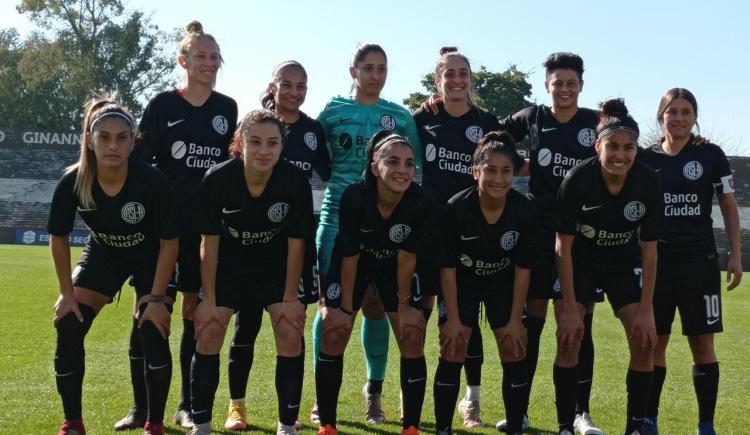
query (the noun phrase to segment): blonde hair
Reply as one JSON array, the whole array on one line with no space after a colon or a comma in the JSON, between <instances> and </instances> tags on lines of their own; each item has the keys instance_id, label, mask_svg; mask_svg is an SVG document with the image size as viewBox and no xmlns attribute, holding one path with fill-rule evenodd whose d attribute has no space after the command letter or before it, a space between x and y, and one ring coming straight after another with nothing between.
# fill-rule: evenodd
<instances>
[{"instance_id":1,"label":"blonde hair","mask_svg":"<svg viewBox=\"0 0 750 435\"><path fill-rule=\"evenodd\" d=\"M223 58L221 55L219 44L213 36L204 32L202 24L198 20L193 20L185 25L185 34L180 42L180 47L179 51L180 55L184 55L187 56L194 41L203 38L209 39L215 43L219 52L219 56L220 64L223 64Z\"/></svg>"},{"instance_id":2,"label":"blonde hair","mask_svg":"<svg viewBox=\"0 0 750 435\"><path fill-rule=\"evenodd\" d=\"M85 114L82 124L82 138L80 146L80 154L78 162L66 167L64 173L67 174L77 170L76 179L74 185L74 192L83 208L96 208L92 192L93 183L96 178L96 155L90 146L93 135L93 126L104 116L114 115L124 119L131 128L131 135L134 141L137 132L137 128L130 113L110 95L95 95L84 104Z\"/></svg>"}]
</instances>

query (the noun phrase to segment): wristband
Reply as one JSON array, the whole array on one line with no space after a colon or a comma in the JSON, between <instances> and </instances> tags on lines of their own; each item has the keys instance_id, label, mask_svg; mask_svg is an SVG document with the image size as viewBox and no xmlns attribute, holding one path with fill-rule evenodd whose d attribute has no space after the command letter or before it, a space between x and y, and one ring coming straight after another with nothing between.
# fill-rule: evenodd
<instances>
[{"instance_id":1,"label":"wristband","mask_svg":"<svg viewBox=\"0 0 750 435\"><path fill-rule=\"evenodd\" d=\"M148 303L163 303L165 300L165 296L163 295L161 295L149 294Z\"/></svg>"},{"instance_id":2,"label":"wristband","mask_svg":"<svg viewBox=\"0 0 750 435\"><path fill-rule=\"evenodd\" d=\"M299 301L299 299L297 298L290 300L283 300L284 303L290 303Z\"/></svg>"},{"instance_id":3,"label":"wristband","mask_svg":"<svg viewBox=\"0 0 750 435\"><path fill-rule=\"evenodd\" d=\"M408 295L403 297L399 295L397 295L400 303L406 303L410 300L411 296L412 295Z\"/></svg>"},{"instance_id":4,"label":"wristband","mask_svg":"<svg viewBox=\"0 0 750 435\"><path fill-rule=\"evenodd\" d=\"M353 314L353 312L344 308L345 307L341 306L338 308L344 313L350 316L354 315Z\"/></svg>"}]
</instances>

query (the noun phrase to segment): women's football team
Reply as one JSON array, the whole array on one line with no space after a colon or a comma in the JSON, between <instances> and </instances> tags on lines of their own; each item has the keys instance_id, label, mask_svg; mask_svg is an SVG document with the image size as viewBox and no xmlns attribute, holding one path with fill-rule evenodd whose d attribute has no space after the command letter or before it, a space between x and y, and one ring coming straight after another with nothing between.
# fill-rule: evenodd
<instances>
[{"instance_id":1,"label":"women's football team","mask_svg":"<svg viewBox=\"0 0 750 435\"><path fill-rule=\"evenodd\" d=\"M170 316L179 291L182 295L183 334L179 349L181 396L173 421L195 435L210 434L213 404L220 377L220 351L232 314L236 321L228 358L230 401L226 430L247 429L245 393L264 310L269 313L276 345L277 434L297 434L305 365L306 304L320 303L312 329L316 400L310 416L322 435L337 434L337 407L344 369L343 358L358 311L363 313L361 336L368 376L362 390L368 424L385 422L381 399L391 329L400 351L401 434L418 434L428 375L424 349L426 326L437 301L440 350L433 384L435 433L450 435L463 367L468 387L458 406L465 427L480 427L480 385L483 350L479 324L482 304L495 339L503 372L501 391L507 417L496 428L514 435L529 427L528 406L549 299L554 303L557 344L553 376L559 434L601 435L590 414L594 351L591 329L594 306L606 296L624 328L629 350L625 434L657 434L659 402L666 373L666 349L677 309L693 355L693 378L699 411L698 434L711 435L720 379L713 334L722 331L720 269L711 221L712 200L716 196L731 246L727 267L728 290L741 283L740 229L732 172L721 148L693 134L698 112L696 97L683 87L668 90L656 110L662 139L639 150L639 129L622 99L606 100L597 111L577 106L583 83L583 61L576 53L552 53L544 63L551 106L533 105L501 120L471 100L472 72L469 60L454 47L441 48L435 71L436 94L413 115L399 105L380 98L388 73L387 53L377 44L358 44L351 61L352 98L334 97L315 121L300 110L308 90L305 67L291 59L275 66L261 106L238 120L236 101L213 90L223 60L218 42L195 21L188 23L177 60L186 73L184 85L153 97L139 124L115 98L101 94L87 101L79 161L67 168L54 193L49 219L50 245L60 289L53 320L58 335L54 366L65 419L57 435L85 435L81 406L85 362L84 339L98 313L129 282L136 292L129 351L134 406L114 429L140 429L151 435L165 434L164 414L172 373ZM74 269L68 238L77 213L92 233ZM328 182L316 231L310 181L314 170ZM513 176L529 176L529 197L513 190ZM522 158L515 142L529 137L530 156Z\"/></svg>"}]
</instances>

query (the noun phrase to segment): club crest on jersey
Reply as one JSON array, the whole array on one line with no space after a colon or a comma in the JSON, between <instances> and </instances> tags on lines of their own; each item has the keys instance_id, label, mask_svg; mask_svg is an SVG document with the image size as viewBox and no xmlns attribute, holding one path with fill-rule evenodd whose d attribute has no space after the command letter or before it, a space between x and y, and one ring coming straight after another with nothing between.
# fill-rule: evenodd
<instances>
[{"instance_id":1,"label":"club crest on jersey","mask_svg":"<svg viewBox=\"0 0 750 435\"><path fill-rule=\"evenodd\" d=\"M696 161L687 162L683 168L683 174L687 179L692 180L697 180L702 176L703 172L703 168L700 162Z\"/></svg>"},{"instance_id":2,"label":"club crest on jersey","mask_svg":"<svg viewBox=\"0 0 750 435\"><path fill-rule=\"evenodd\" d=\"M271 206L268 211L267 215L270 220L275 223L279 223L283 221L287 214L289 209L289 204L282 202L278 202Z\"/></svg>"},{"instance_id":3,"label":"club crest on jersey","mask_svg":"<svg viewBox=\"0 0 750 435\"><path fill-rule=\"evenodd\" d=\"M412 229L408 226L403 224L397 224L392 227L389 232L389 236L392 241L396 243L400 243L404 241L409 235Z\"/></svg>"},{"instance_id":4,"label":"club crest on jersey","mask_svg":"<svg viewBox=\"0 0 750 435\"><path fill-rule=\"evenodd\" d=\"M396 126L396 122L392 115L386 114L385 114L380 117L380 123L383 128L389 130L393 130Z\"/></svg>"},{"instance_id":5,"label":"club crest on jersey","mask_svg":"<svg viewBox=\"0 0 750 435\"><path fill-rule=\"evenodd\" d=\"M639 220L645 215L646 209L643 203L639 201L631 201L625 206L624 211L624 217L630 221L634 222Z\"/></svg>"},{"instance_id":6,"label":"club crest on jersey","mask_svg":"<svg viewBox=\"0 0 750 435\"><path fill-rule=\"evenodd\" d=\"M314 151L316 150L318 145L317 143L317 139L316 135L312 132L306 132L303 138L305 143L308 147L309 148Z\"/></svg>"},{"instance_id":7,"label":"club crest on jersey","mask_svg":"<svg viewBox=\"0 0 750 435\"><path fill-rule=\"evenodd\" d=\"M333 283L328 286L326 293L326 298L330 300L336 299L340 296L341 292L341 286L337 283Z\"/></svg>"},{"instance_id":8,"label":"club crest on jersey","mask_svg":"<svg viewBox=\"0 0 750 435\"><path fill-rule=\"evenodd\" d=\"M501 239L501 246L504 250L509 251L513 249L516 245L519 237L520 236L519 232L515 231L509 231L504 233Z\"/></svg>"},{"instance_id":9,"label":"club crest on jersey","mask_svg":"<svg viewBox=\"0 0 750 435\"><path fill-rule=\"evenodd\" d=\"M580 145L587 147L591 147L594 143L596 139L596 134L594 130L590 128L584 128L579 131L577 138Z\"/></svg>"},{"instance_id":10,"label":"club crest on jersey","mask_svg":"<svg viewBox=\"0 0 750 435\"><path fill-rule=\"evenodd\" d=\"M478 143L481 138L482 138L484 134L483 129L479 126L470 126L466 129L465 134L466 136L471 142Z\"/></svg>"},{"instance_id":11,"label":"club crest on jersey","mask_svg":"<svg viewBox=\"0 0 750 435\"><path fill-rule=\"evenodd\" d=\"M145 215L145 207L141 204L137 202L130 202L125 204L121 210L121 216L124 221L130 224L135 224L141 221Z\"/></svg>"},{"instance_id":12,"label":"club crest on jersey","mask_svg":"<svg viewBox=\"0 0 750 435\"><path fill-rule=\"evenodd\" d=\"M212 126L219 134L224 135L228 132L229 125L227 119L222 115L216 115L212 120Z\"/></svg>"}]
</instances>

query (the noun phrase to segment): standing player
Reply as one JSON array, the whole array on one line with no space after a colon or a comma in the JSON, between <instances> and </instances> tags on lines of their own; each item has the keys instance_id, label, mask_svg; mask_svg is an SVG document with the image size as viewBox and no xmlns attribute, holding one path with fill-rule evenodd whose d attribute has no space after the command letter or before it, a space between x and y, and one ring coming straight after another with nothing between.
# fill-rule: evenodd
<instances>
[{"instance_id":1,"label":"standing player","mask_svg":"<svg viewBox=\"0 0 750 435\"><path fill-rule=\"evenodd\" d=\"M335 97L326 107L318 118L324 130L331 160L331 177L323 198L316 240L321 281L325 280L338 230L339 200L346 187L360 178L366 166L365 150L368 142L373 134L382 129L392 130L408 138L415 147L417 165L421 164L419 140L411 114L400 105L381 99L380 94L385 84L388 69L386 53L378 44L359 44L354 53L349 70L353 83L354 98ZM381 403L382 386L387 362L389 326L381 305L370 291L362 304L363 318L361 336L367 364L368 381L363 390L366 403L366 421L373 423L381 423L385 421ZM313 355L317 356L322 336L321 314L317 314L313 326ZM314 406L310 418L317 423L317 407Z\"/></svg>"},{"instance_id":2,"label":"standing player","mask_svg":"<svg viewBox=\"0 0 750 435\"><path fill-rule=\"evenodd\" d=\"M656 271L656 241L661 231L662 197L658 176L646 165L635 160L639 130L621 99L613 99L602 103L595 147L597 156L585 160L568 172L560 188L558 199L559 227L556 238L556 251L562 296L554 306L557 325L557 352L553 374L560 434L572 434L575 414L576 392L578 385L578 354L584 327L585 306L597 297L597 289L603 290L625 330L628 340L630 359L626 380L627 390L627 413L626 434L638 434L645 414L653 373L653 349L656 339L652 302Z\"/></svg>"},{"instance_id":3,"label":"standing player","mask_svg":"<svg viewBox=\"0 0 750 435\"><path fill-rule=\"evenodd\" d=\"M272 80L261 100L262 105L282 117L288 126L288 133L281 157L299 167L311 178L313 167L325 181L328 177L327 155L324 135L320 124L300 110L300 106L304 103L307 90L307 74L302 65L295 61L285 61L275 67L272 76ZM240 308L235 317L235 330L229 349L228 380L231 399L225 428L231 430L241 430L247 428L245 397L248 378L253 362L255 340L262 323L263 307L249 306ZM305 237L306 249L303 276L303 286L300 291L300 298L307 304L318 301L317 269L314 236L314 227L310 227L310 235Z\"/></svg>"},{"instance_id":4,"label":"standing player","mask_svg":"<svg viewBox=\"0 0 750 435\"><path fill-rule=\"evenodd\" d=\"M190 435L210 434L214 396L219 382L219 353L230 318L240 308L251 310L265 309L271 316L277 351L276 379L279 419L277 435L297 434L294 426L298 415L304 372L303 338L305 319L305 307L298 298L298 290L303 268L306 236L311 236L312 216L312 196L310 184L304 173L292 164L280 158L285 136L285 125L279 116L269 110L251 111L243 120L230 151L233 158L209 170L201 184L199 204L202 215L201 273L203 280L203 298L195 312L197 343L191 374L192 412L195 425Z\"/></svg>"},{"instance_id":5,"label":"standing player","mask_svg":"<svg viewBox=\"0 0 750 435\"><path fill-rule=\"evenodd\" d=\"M434 399L437 434L450 434L454 408L460 385L460 371L467 355L469 337L479 320L479 305L483 303L500 352L503 369L502 391L508 419L506 432L515 434L521 432L525 404L528 399L528 380L523 362L526 344L526 332L522 320L529 282L530 248L529 238L535 227L533 220L535 214L529 200L511 187L514 169L523 165L523 159L516 153L515 142L509 134L492 132L482 138L473 156L473 173L477 183L451 198L441 220L444 263L441 272L442 292L439 313L441 353L434 382Z\"/></svg>"},{"instance_id":6,"label":"standing player","mask_svg":"<svg viewBox=\"0 0 750 435\"><path fill-rule=\"evenodd\" d=\"M213 90L217 72L223 60L215 37L203 32L200 22L192 21L186 27L186 34L181 41L178 63L187 73L184 87L160 93L150 101L141 120L140 126L143 136L136 146L135 155L144 160L155 164L167 177L175 193L181 228L180 250L174 278L170 285L182 291L183 333L180 346L181 395L174 421L186 428L192 427L190 412L190 365L195 349L195 334L192 316L198 301L198 292L201 286L199 247L200 239L196 221L198 187L206 171L214 165L227 159L227 152L237 120L237 107L234 100ZM143 355L138 351L137 334L131 334L130 355L131 373L134 395L134 406L128 415L114 425L118 431L142 426L145 401L145 388L143 380Z\"/></svg>"},{"instance_id":7,"label":"standing player","mask_svg":"<svg viewBox=\"0 0 750 435\"><path fill-rule=\"evenodd\" d=\"M578 98L583 86L583 61L577 54L562 52L551 54L543 64L546 70L545 88L552 98L552 106L537 105L522 110L500 121L501 128L508 131L518 142L528 136L531 142L531 152L527 166L521 170L521 175L529 175L529 197L537 211L538 230L535 237L531 281L526 306L527 314L525 319L528 333L527 370L531 386L536 370L539 353L539 342L545 322L549 299L559 298L559 286L555 264L555 244L556 200L559 187L568 170L583 160L594 155L595 129L598 121L596 111L578 106ZM590 302L584 320L585 329L579 357L579 379L575 421L576 431L584 435L599 435L603 432L596 428L590 416L589 401L593 376L594 348L591 331L595 300ZM498 430L504 430L505 421L500 421L497 425ZM524 417L524 427L528 427L528 418Z\"/></svg>"},{"instance_id":8,"label":"standing player","mask_svg":"<svg viewBox=\"0 0 750 435\"><path fill-rule=\"evenodd\" d=\"M657 422L659 401L666 373L666 352L676 308L680 310L683 334L687 336L693 356L693 379L699 410L698 434L703 435L715 434L713 423L719 381L719 367L714 348L714 333L722 332L720 268L713 233L711 214L713 196L717 197L731 247L727 269L730 291L739 284L742 276L738 209L734 195L734 182L727 158L719 146L704 143L697 146L691 131L696 123L698 110L695 96L688 89L672 88L662 97L657 112L657 120L664 130L664 138L638 155L639 159L657 171L661 178L664 192L664 212L665 230L658 244L659 259L654 300L654 307L658 340L654 357L654 380L647 413L648 417L645 429L650 433L658 433Z\"/></svg>"},{"instance_id":9,"label":"standing player","mask_svg":"<svg viewBox=\"0 0 750 435\"><path fill-rule=\"evenodd\" d=\"M336 435L336 412L343 371L343 356L356 315L369 288L374 290L390 320L401 354L401 384L404 414L401 434L411 435L418 434L427 376L424 349L425 318L421 309L421 296L417 280L413 280L420 243L425 236L432 211L432 201L417 184L412 182L416 166L413 148L407 139L388 130L374 134L367 148L366 167L361 181L347 187L341 198L339 213L340 232L337 237L330 269L326 277L325 294L320 312L323 329L323 341L318 356L316 375L316 389L321 426L318 435Z\"/></svg>"},{"instance_id":10,"label":"standing player","mask_svg":"<svg viewBox=\"0 0 750 435\"><path fill-rule=\"evenodd\" d=\"M442 207L456 193L474 184L471 161L478 143L486 132L495 131L500 127L496 116L472 103L469 95L472 87L470 61L455 47L442 47L435 71L435 84L439 94L439 102L435 104L436 114L426 108L420 108L413 114L424 150L424 170L422 186ZM483 349L481 332L478 324L473 326L464 364L466 374L467 392L459 404L459 411L466 427L477 427L482 425L480 414L480 398L481 366L483 362ZM424 304L428 317L434 304L434 295L439 293L438 245L425 250L418 266L422 289L431 296L425 296ZM429 240L437 244L441 236L437 234Z\"/></svg>"},{"instance_id":11,"label":"standing player","mask_svg":"<svg viewBox=\"0 0 750 435\"><path fill-rule=\"evenodd\" d=\"M57 435L85 435L82 417L82 387L85 368L84 339L95 317L104 305L111 302L129 276L133 276L138 309L134 320L139 349L146 361L139 369L145 372L145 434L164 435L163 415L171 380L172 364L168 341L171 305L174 301L174 294L166 295L168 282L177 256L179 242L170 188L163 174L142 162L128 159L134 144L136 129L133 119L120 105L108 99L98 98L87 104L79 161L68 168L54 191L48 225L51 249L61 293L55 305L55 325L57 332L57 345L54 359L57 387L63 402L65 421ZM92 232L71 278L69 234L73 227L76 210Z\"/></svg>"}]
</instances>

